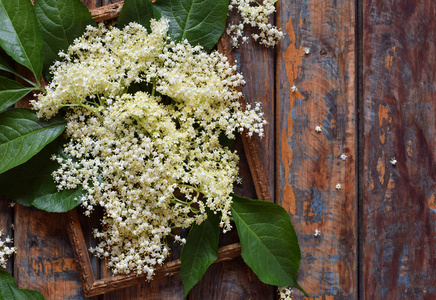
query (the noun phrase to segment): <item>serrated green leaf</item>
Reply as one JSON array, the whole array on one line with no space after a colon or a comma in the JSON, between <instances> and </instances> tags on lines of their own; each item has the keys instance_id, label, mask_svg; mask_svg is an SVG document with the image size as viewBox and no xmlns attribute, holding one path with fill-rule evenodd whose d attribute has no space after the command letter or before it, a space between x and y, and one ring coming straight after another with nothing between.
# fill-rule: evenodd
<instances>
[{"instance_id":1,"label":"serrated green leaf","mask_svg":"<svg viewBox=\"0 0 436 300\"><path fill-rule=\"evenodd\" d=\"M29 109L22 108L6 111L0 114L0 174L27 161L40 151L57 137L64 131L66 122L61 118L56 117L46 121L38 119L36 113Z\"/></svg>"},{"instance_id":2,"label":"serrated green leaf","mask_svg":"<svg viewBox=\"0 0 436 300\"><path fill-rule=\"evenodd\" d=\"M65 190L58 192L56 185L52 177L52 172L59 168L59 164L51 159L51 155L61 153L64 140L58 138L25 163L10 170L0 175L0 194L7 196L10 199L16 201L25 206L34 206L40 209L51 212L65 212L70 210L82 203L74 198L79 199L83 192L82 188L73 190ZM26 189L21 188L26 185Z\"/></svg>"},{"instance_id":3,"label":"serrated green leaf","mask_svg":"<svg viewBox=\"0 0 436 300\"><path fill-rule=\"evenodd\" d=\"M156 9L160 11L161 16L170 20L170 26L169 33L173 40L178 41L187 39L190 44L194 46L199 45L203 46L204 50L208 51L214 47L223 33L225 28L228 10L229 0L156 0L155 5Z\"/></svg>"},{"instance_id":4,"label":"serrated green leaf","mask_svg":"<svg viewBox=\"0 0 436 300\"><path fill-rule=\"evenodd\" d=\"M23 86L16 81L0 76L0 112L10 106L16 103L30 92L33 88L27 88Z\"/></svg>"},{"instance_id":5,"label":"serrated green leaf","mask_svg":"<svg viewBox=\"0 0 436 300\"><path fill-rule=\"evenodd\" d=\"M193 224L181 253L181 259L180 276L181 276L184 288L185 298L189 292L201 279L207 269L218 257L219 225L220 219L219 215L208 210L207 214L208 216L206 220L199 225Z\"/></svg>"},{"instance_id":6,"label":"serrated green leaf","mask_svg":"<svg viewBox=\"0 0 436 300\"><path fill-rule=\"evenodd\" d=\"M233 195L233 202L231 208L232 213L240 239L242 257L247 264L254 272L262 282L273 285L284 287L292 286L299 289L308 296L310 296L297 284L296 277L300 265L301 255L297 237L288 214L281 206L267 201L253 200Z\"/></svg>"},{"instance_id":7,"label":"serrated green leaf","mask_svg":"<svg viewBox=\"0 0 436 300\"><path fill-rule=\"evenodd\" d=\"M135 22L143 26L150 32L150 21L152 18L156 18L154 14L153 3L149 0L125 0L121 11L118 18L118 23L117 25L120 29L131 22Z\"/></svg>"},{"instance_id":8,"label":"serrated green leaf","mask_svg":"<svg viewBox=\"0 0 436 300\"><path fill-rule=\"evenodd\" d=\"M24 289L19 289L16 284L13 277L7 271L0 269L0 299L3 300L44 300L44 297L41 292L32 290Z\"/></svg>"},{"instance_id":9,"label":"serrated green leaf","mask_svg":"<svg viewBox=\"0 0 436 300\"><path fill-rule=\"evenodd\" d=\"M9 55L16 61L30 69L38 80L42 71L43 62L42 51L42 38L31 2L28 0L0 0L0 45L5 51Z\"/></svg>"},{"instance_id":10,"label":"serrated green leaf","mask_svg":"<svg viewBox=\"0 0 436 300\"><path fill-rule=\"evenodd\" d=\"M34 5L37 18L43 41L42 47L44 54L44 73L48 78L49 68L54 62L59 59L58 52L67 50L69 45L73 43L74 39L80 37L84 32L87 25L96 25L87 7L79 0L35 0Z\"/></svg>"}]
</instances>

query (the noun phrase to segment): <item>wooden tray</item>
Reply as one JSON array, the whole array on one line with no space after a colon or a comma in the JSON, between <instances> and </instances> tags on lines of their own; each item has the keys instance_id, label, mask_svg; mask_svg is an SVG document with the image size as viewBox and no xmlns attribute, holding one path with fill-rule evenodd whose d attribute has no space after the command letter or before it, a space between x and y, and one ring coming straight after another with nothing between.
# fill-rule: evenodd
<instances>
[{"instance_id":1,"label":"wooden tray","mask_svg":"<svg viewBox=\"0 0 436 300\"><path fill-rule=\"evenodd\" d=\"M112 276L105 278L96 280L92 268L88 250L78 216L76 209L67 213L68 219L68 226L67 228L75 259L78 268L83 289L86 297L90 297L142 283L146 280L146 276L134 274ZM244 133L241 136L243 146L258 198L268 201L272 201L266 176L260 158L260 151L257 143L252 142ZM121 10L123 2L113 4L90 10L95 21L99 22L116 18ZM241 248L239 243L235 243L218 248L218 259L213 263L227 261L239 256L241 252ZM180 269L180 258L166 263L156 269L155 279L173 275L178 273ZM230 43L224 36L218 43L218 49L228 57L232 62Z\"/></svg>"}]
</instances>

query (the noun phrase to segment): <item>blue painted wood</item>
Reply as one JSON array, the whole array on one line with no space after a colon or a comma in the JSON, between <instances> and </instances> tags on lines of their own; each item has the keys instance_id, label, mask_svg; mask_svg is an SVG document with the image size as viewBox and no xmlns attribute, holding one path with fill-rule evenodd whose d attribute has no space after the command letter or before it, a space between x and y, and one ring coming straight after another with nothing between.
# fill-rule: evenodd
<instances>
[{"instance_id":1,"label":"blue painted wood","mask_svg":"<svg viewBox=\"0 0 436 300\"><path fill-rule=\"evenodd\" d=\"M281 44L278 54L277 73L281 75L277 82L276 143L277 180L276 193L278 201L290 214L299 239L302 255L302 261L298 278L300 285L316 299L355 299L357 295L357 210L355 166L356 145L355 44L356 9L354 1L313 0L301 1L282 1L279 5L279 23L286 35ZM304 294L295 291L295 299L302 299ZM339 158L343 153L347 156L346 161ZM320 236L315 235L316 230L321 230Z\"/></svg>"}]
</instances>

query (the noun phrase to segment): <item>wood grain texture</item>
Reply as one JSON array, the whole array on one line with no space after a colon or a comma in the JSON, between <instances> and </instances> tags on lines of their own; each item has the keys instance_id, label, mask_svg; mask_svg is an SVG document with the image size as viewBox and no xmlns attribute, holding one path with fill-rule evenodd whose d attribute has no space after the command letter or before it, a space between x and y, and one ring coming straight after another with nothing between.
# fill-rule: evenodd
<instances>
[{"instance_id":1,"label":"wood grain texture","mask_svg":"<svg viewBox=\"0 0 436 300\"><path fill-rule=\"evenodd\" d=\"M17 249L15 264L15 278L20 288L24 288L33 289L41 291L47 300L70 299L83 299L84 297L70 243L68 239L66 228L67 220L63 214L55 214L21 206L16 203L15 210L15 242Z\"/></svg>"},{"instance_id":2,"label":"wood grain texture","mask_svg":"<svg viewBox=\"0 0 436 300\"><path fill-rule=\"evenodd\" d=\"M364 151L363 256L363 288L365 299L436 299L436 149L436 52L435 1L425 0L400 0L395 2L366 0L363 8L364 44L363 57L364 119ZM398 162L396 166L389 164L392 157L396 158Z\"/></svg>"},{"instance_id":3,"label":"wood grain texture","mask_svg":"<svg viewBox=\"0 0 436 300\"><path fill-rule=\"evenodd\" d=\"M231 62L235 62L239 71L243 74L246 84L242 89L244 97L243 101L248 104L261 103L268 124L265 128L265 137L261 139L255 136L248 138L244 136L238 137L236 148L241 158L240 167L240 175L243 179L243 185L236 186L235 193L247 197L274 201L274 99L275 95L274 50L265 48L252 41L246 43L235 49L230 46L229 37L224 33L217 46L220 52L225 54ZM276 288L262 283L245 264L240 258L232 261L218 264L211 266L197 286L193 288L188 297L189 300L216 299L274 299ZM228 22L237 22L237 16L231 15ZM246 34L249 36L250 30Z\"/></svg>"},{"instance_id":4,"label":"wood grain texture","mask_svg":"<svg viewBox=\"0 0 436 300\"><path fill-rule=\"evenodd\" d=\"M276 193L278 201L290 214L299 239L302 255L302 261L298 278L300 285L315 299L355 299L357 295L357 229L357 212L355 166L355 98L355 10L354 1L342 0L310 0L306 1L280 1L278 17L280 26L286 35L281 44L277 59L277 94L276 127L277 137L276 144L277 180ZM303 299L303 294L295 291L295 299ZM314 237L315 229L321 230L321 236ZM345 162L339 158L341 154L347 154ZM319 134L315 130L316 125L323 129ZM310 54L305 54L304 47L310 48ZM335 188L338 183L342 184L340 191ZM292 85L297 87L297 91L291 92Z\"/></svg>"}]
</instances>

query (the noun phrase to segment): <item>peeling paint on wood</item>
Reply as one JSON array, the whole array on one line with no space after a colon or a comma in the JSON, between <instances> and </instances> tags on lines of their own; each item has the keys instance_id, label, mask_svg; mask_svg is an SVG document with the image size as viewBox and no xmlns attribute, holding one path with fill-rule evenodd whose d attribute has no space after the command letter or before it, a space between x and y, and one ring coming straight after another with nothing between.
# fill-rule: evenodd
<instances>
[{"instance_id":1,"label":"peeling paint on wood","mask_svg":"<svg viewBox=\"0 0 436 300\"><path fill-rule=\"evenodd\" d=\"M277 140L277 198L290 214L298 235L302 254L302 264L300 268L299 282L311 295L313 299L355 299L357 291L356 249L357 241L356 223L357 203L355 196L356 181L355 176L355 60L354 45L355 11L354 2L346 1L280 1L279 19L281 27L286 29L286 35L281 44L278 65L278 97L276 123L279 140ZM346 162L339 159L342 152L348 156ZM301 293L295 292L295 299L305 299ZM321 236L314 237L315 228L321 230ZM310 54L304 55L304 47L310 47ZM292 85L297 86L298 92L291 92ZM321 134L315 131L316 126L321 126ZM338 182L341 186L341 190L335 189Z\"/></svg>"},{"instance_id":2,"label":"peeling paint on wood","mask_svg":"<svg viewBox=\"0 0 436 300\"><path fill-rule=\"evenodd\" d=\"M365 299L436 299L436 166L436 25L435 2L430 0L363 0L363 9L363 79L364 112L356 116L356 62L355 58L356 36L356 2L344 0L279 0L277 22L286 35L275 52L251 43L231 53L247 79L244 93L248 102L262 101L269 124L265 139L254 141L262 151L261 160L271 186L271 196L289 212L300 240L302 255L299 282L313 297L305 297L295 291L295 299L311 299L328 300L357 298L357 286L360 281ZM20 287L40 289L49 299L85 299L61 216L17 206L14 214L6 199L0 199L0 230L16 220L15 243L19 250L8 270L13 271ZM187 299L275 299L274 288L261 284L241 260L213 265ZM177 275L162 281L153 281L91 299L183 299L182 283ZM360 170L363 181L363 209L359 224L357 219L356 142L362 143L364 158ZM246 185L238 187L239 192L251 197L255 196L246 159L242 152L241 173ZM359 142L356 133L356 118L364 122L364 139ZM114 1L103 0L83 0L91 9ZM363 228L361 256L357 257L357 227ZM106 271L96 259L92 259L94 273L104 275ZM356 266L362 261L362 276L358 277ZM394 167L389 161L394 156L398 162ZM319 237L314 237L315 229L322 230ZM315 126L321 126L321 133L315 133ZM344 162L339 157L344 153L348 156ZM311 49L309 55L304 53L305 46ZM295 92L290 91L293 84L298 88ZM341 190L334 188L340 182Z\"/></svg>"},{"instance_id":3,"label":"peeling paint on wood","mask_svg":"<svg viewBox=\"0 0 436 300\"><path fill-rule=\"evenodd\" d=\"M361 225L363 230L363 292L366 299L436 299L436 215L434 211L434 201L436 186L436 123L435 119L436 105L436 53L435 2L427 0L415 0L385 1L366 0L363 5L363 41L364 157L363 221ZM396 158L397 162L395 166L389 164L392 157Z\"/></svg>"}]
</instances>

